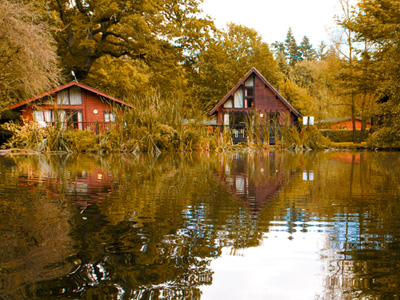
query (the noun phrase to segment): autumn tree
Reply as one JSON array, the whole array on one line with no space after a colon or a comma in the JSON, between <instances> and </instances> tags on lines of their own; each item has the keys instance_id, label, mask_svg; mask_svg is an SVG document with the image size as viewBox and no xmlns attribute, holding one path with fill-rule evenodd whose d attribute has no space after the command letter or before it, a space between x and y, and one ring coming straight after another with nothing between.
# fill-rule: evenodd
<instances>
[{"instance_id":1,"label":"autumn tree","mask_svg":"<svg viewBox=\"0 0 400 300\"><path fill-rule=\"evenodd\" d=\"M175 61L181 62L185 59L185 55L195 53L202 46L201 39L212 24L207 18L199 18L200 9L198 7L201 0L146 0L142 1L78 0L72 2L68 0L54 0L50 1L34 0L38 3L42 3L44 9L48 9L56 29L54 33L58 43L58 50L66 74L73 70L79 80L85 79L90 72L95 62L106 56L117 58L129 57L133 61L155 62L161 61L173 53Z\"/></svg>"},{"instance_id":2,"label":"autumn tree","mask_svg":"<svg viewBox=\"0 0 400 300\"><path fill-rule=\"evenodd\" d=\"M210 110L252 67L257 68L272 84L276 84L280 76L280 73L267 43L263 42L261 37L256 30L240 25L229 23L226 30L219 32L205 50L200 53L194 66L196 71L190 77L193 94L193 99L198 99L204 110Z\"/></svg>"},{"instance_id":3,"label":"autumn tree","mask_svg":"<svg viewBox=\"0 0 400 300\"><path fill-rule=\"evenodd\" d=\"M0 21L0 113L4 109L11 103L23 100L36 94L42 92L56 84L59 78L59 70L57 64L57 57L53 39L49 32L48 25L44 22L35 14L31 5L24 5L18 2L5 0L0 0L0 10L3 12Z\"/></svg>"},{"instance_id":4,"label":"autumn tree","mask_svg":"<svg viewBox=\"0 0 400 300\"><path fill-rule=\"evenodd\" d=\"M380 146L394 146L399 147L400 133L400 84L398 78L400 78L400 37L398 33L400 30L400 6L398 0L361 0L358 5L358 12L351 28L355 31L360 39L372 44L370 52L364 59L368 61L369 75L372 80L370 81L377 89L377 95L381 100L379 118L382 122L380 130L375 135L375 145Z\"/></svg>"},{"instance_id":5,"label":"autumn tree","mask_svg":"<svg viewBox=\"0 0 400 300\"><path fill-rule=\"evenodd\" d=\"M355 32L352 28L355 17L354 12L354 8L351 4L351 0L338 0L341 7L341 15L337 20L337 24L340 26L333 40L337 50L340 54L342 63L341 67L338 71L338 75L341 80L341 96L345 100L342 105L350 108L350 115L352 120L353 132L353 142L356 143L356 119L357 115L356 106L356 98L358 90L355 83L357 79L355 75L355 64L358 59L357 54L357 45L358 41Z\"/></svg>"},{"instance_id":6,"label":"autumn tree","mask_svg":"<svg viewBox=\"0 0 400 300\"><path fill-rule=\"evenodd\" d=\"M316 58L319 60L323 60L328 57L327 47L328 47L324 41L321 41L317 48L316 53Z\"/></svg>"}]
</instances>

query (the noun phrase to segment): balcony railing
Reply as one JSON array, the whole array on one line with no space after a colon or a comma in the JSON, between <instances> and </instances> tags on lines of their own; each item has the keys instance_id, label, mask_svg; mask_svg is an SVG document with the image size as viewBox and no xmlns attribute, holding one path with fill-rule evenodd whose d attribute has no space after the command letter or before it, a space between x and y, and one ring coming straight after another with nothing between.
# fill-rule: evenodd
<instances>
[{"instance_id":1,"label":"balcony railing","mask_svg":"<svg viewBox=\"0 0 400 300\"><path fill-rule=\"evenodd\" d=\"M96 133L97 134L101 132L107 131L107 130L115 128L118 125L114 122L74 122L70 121L68 122L62 122L61 125L66 128L70 128L74 129L83 130L89 129ZM52 123L45 123L50 126L54 126L56 123L54 122L50 122Z\"/></svg>"},{"instance_id":2,"label":"balcony railing","mask_svg":"<svg viewBox=\"0 0 400 300\"><path fill-rule=\"evenodd\" d=\"M224 125L210 125L214 132L218 127L221 131L228 129L232 132L232 139L233 143L247 142L249 132L247 126L244 124L232 124L228 126ZM280 130L281 132L281 126L273 126L269 128L269 133L269 135L267 134L266 130L268 130L266 126L259 125L257 129L255 125L253 129L253 134L260 134L260 140L264 141L264 137L269 136L269 142L270 145L274 145L276 142L276 138L279 139L281 138Z\"/></svg>"}]
</instances>

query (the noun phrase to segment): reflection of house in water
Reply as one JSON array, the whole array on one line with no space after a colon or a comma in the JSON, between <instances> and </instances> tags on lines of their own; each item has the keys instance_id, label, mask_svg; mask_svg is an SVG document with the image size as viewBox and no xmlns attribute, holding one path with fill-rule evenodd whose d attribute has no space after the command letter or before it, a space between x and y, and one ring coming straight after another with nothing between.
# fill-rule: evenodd
<instances>
[{"instance_id":1,"label":"reflection of house in water","mask_svg":"<svg viewBox=\"0 0 400 300\"><path fill-rule=\"evenodd\" d=\"M36 173L28 172L26 177L19 177L19 185L26 188L33 189L40 189L42 192L45 187L45 192L52 195L54 197L62 197L71 202L72 204L84 209L91 205L99 202L107 197L112 193L114 177L105 170L100 168L90 169L92 170L70 171L75 175L68 175L68 179L62 179L60 174L58 174L48 165L44 165ZM48 182L48 184L37 186L38 179Z\"/></svg>"},{"instance_id":2,"label":"reflection of house in water","mask_svg":"<svg viewBox=\"0 0 400 300\"><path fill-rule=\"evenodd\" d=\"M223 186L250 210L255 213L263 209L266 204L274 199L288 182L292 172L283 167L283 156L275 152L271 152L265 155L261 154L253 157L254 162L249 163L244 159L233 159L229 160L225 157L221 159L219 174L219 179Z\"/></svg>"},{"instance_id":3,"label":"reflection of house in water","mask_svg":"<svg viewBox=\"0 0 400 300\"><path fill-rule=\"evenodd\" d=\"M73 204L78 206L83 209L92 204L99 202L109 196L112 192L113 175L108 174L107 170L96 169L89 172L83 171L77 174L75 178L68 180L65 186L65 194L67 198L71 200Z\"/></svg>"}]
</instances>

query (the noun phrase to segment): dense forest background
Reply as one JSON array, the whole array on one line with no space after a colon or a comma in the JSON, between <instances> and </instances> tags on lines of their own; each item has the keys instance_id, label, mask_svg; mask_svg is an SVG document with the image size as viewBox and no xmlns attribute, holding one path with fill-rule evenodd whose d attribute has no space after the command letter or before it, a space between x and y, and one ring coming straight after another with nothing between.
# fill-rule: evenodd
<instances>
[{"instance_id":1,"label":"dense forest background","mask_svg":"<svg viewBox=\"0 0 400 300\"><path fill-rule=\"evenodd\" d=\"M212 20L200 11L201 0L145 0L141 1L81 0L34 0L28 1L0 0L0 9L3 13L0 22L0 114L3 118L8 115L7 108L12 104L74 79L72 70L77 80L132 103L154 92L167 101L179 99L185 106L207 113L251 67L256 67L302 115L314 115L317 121L341 117L361 118L364 126L374 117L380 126L374 135L375 140L387 145L397 145L400 138L399 106L400 96L400 2L396 0L360 0L355 8L346 0L338 0L342 11L337 17L337 26L331 33L330 44L311 45L306 35L299 44L295 39L291 27L283 39L268 46L256 30L232 23L222 30L216 28Z\"/></svg>"}]
</instances>

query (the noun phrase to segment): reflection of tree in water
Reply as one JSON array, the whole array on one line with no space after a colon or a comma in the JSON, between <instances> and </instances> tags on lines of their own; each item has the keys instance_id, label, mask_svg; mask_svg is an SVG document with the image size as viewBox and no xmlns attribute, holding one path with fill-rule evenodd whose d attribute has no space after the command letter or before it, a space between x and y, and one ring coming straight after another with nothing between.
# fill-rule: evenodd
<instances>
[{"instance_id":1,"label":"reflection of tree in water","mask_svg":"<svg viewBox=\"0 0 400 300\"><path fill-rule=\"evenodd\" d=\"M69 234L71 229L71 213L63 203L62 197L55 197L37 188L40 182L32 186L29 193L19 185L19 173L18 165L11 159L0 156L0 205L1 209L0 228L0 299L17 299L22 298L20 286L33 283L39 280L48 280L52 278L62 276L73 268L75 262L73 258L75 243Z\"/></svg>"},{"instance_id":2,"label":"reflection of tree in water","mask_svg":"<svg viewBox=\"0 0 400 300\"><path fill-rule=\"evenodd\" d=\"M31 199L36 205L36 209L25 211L25 205L2 208L14 225L21 228L13 238L6 230L0 231L0 238L10 244L21 242L20 253L37 267L22 266L18 271L12 265L19 257L17 252L12 257L2 248L1 267L15 277L26 271L29 280L17 281L1 279L1 283L27 298L56 299L97 299L200 298L200 286L212 283L212 271L209 266L210 261L220 256L223 247L241 249L259 245L273 221L291 235L299 231L315 230L327 238L320 255L326 277L323 298L328 299L364 298L369 299L393 298L399 294L399 248L400 228L398 197L400 184L398 155L366 153L324 153L297 155L282 153L268 154L251 153L241 157L231 154L204 159L196 156L150 158L146 156L84 157L72 157L67 160L47 160L43 163L34 158L16 159L15 166L4 168L0 162L0 174L15 195L15 199ZM99 170L109 178L104 189L94 188L93 201L85 210L69 204L76 203L76 194L71 192L71 181L91 177L78 175ZM42 246L51 241L54 245L47 248L36 248L32 235ZM23 175L29 184L29 190L17 185ZM40 249L41 255L29 255L36 249ZM62 258L53 254L54 249L59 249ZM57 228L51 225L56 223L65 225ZM6 228L6 221L2 220L2 228ZM8 295L3 288L1 296ZM46 267L49 272L40 274ZM50 201L54 195L58 201ZM47 167L38 168L36 164Z\"/></svg>"},{"instance_id":3,"label":"reflection of tree in water","mask_svg":"<svg viewBox=\"0 0 400 300\"><path fill-rule=\"evenodd\" d=\"M320 219L325 218L328 224L334 222L335 226L331 228L325 247L321 253L325 262L325 292L324 299L396 299L400 293L400 208L397 197L400 193L400 163L398 154L353 153L329 154L330 159L319 160L318 173L319 180L324 183L324 189L319 182L310 192L310 203L319 200L320 209L314 211L325 213ZM330 197L322 196L327 193Z\"/></svg>"},{"instance_id":4,"label":"reflection of tree in water","mask_svg":"<svg viewBox=\"0 0 400 300\"><path fill-rule=\"evenodd\" d=\"M112 191L99 201L93 203L84 210L76 211L70 222L74 225L70 234L74 241L81 244L77 253L72 259L76 265L70 274L63 276L58 279L41 281L26 285L21 291L29 298L78 297L97 299L105 296L116 297L123 294L127 298L144 299L151 298L200 298L200 286L212 284L212 272L209 267L210 260L219 256L223 246L232 246L242 248L258 245L262 237L262 232L252 216L222 188L213 175L213 165L218 164L217 160L188 157L176 159L170 157L155 159L145 158L120 157L111 161L101 160L102 167L114 180L108 183ZM82 166L88 162L71 160L59 168L61 183L69 181L82 171ZM65 193L67 200L75 199L69 184L56 184L58 194ZM55 173L56 168L49 168Z\"/></svg>"}]
</instances>

